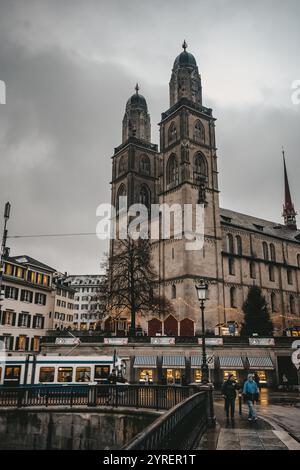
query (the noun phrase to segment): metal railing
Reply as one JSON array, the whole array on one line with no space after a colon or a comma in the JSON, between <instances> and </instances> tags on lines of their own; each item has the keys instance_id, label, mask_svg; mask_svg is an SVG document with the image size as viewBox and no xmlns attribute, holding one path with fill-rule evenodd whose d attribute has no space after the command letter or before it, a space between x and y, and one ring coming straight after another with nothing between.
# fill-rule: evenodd
<instances>
[{"instance_id":1,"label":"metal railing","mask_svg":"<svg viewBox=\"0 0 300 470\"><path fill-rule=\"evenodd\" d=\"M162 416L157 419L143 431L132 439L132 440L122 448L125 450L156 450L169 449L183 450L192 449L196 440L199 441L209 426L209 416L210 412L209 395L208 391L201 391L187 398L182 402L171 409Z\"/></svg>"},{"instance_id":2,"label":"metal railing","mask_svg":"<svg viewBox=\"0 0 300 470\"><path fill-rule=\"evenodd\" d=\"M168 410L197 392L197 387L191 386L169 386L147 385L104 385L70 385L56 386L54 385L38 386L0 387L0 407L38 407L63 406L67 407L82 406L93 407L102 406L119 407L146 408L160 410Z\"/></svg>"}]
</instances>

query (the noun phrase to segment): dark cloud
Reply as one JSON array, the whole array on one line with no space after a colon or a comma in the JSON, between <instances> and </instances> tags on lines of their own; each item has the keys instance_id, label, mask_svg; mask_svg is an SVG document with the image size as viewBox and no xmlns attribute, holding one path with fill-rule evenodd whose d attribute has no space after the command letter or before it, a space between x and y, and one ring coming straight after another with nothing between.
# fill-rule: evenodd
<instances>
[{"instance_id":1,"label":"dark cloud","mask_svg":"<svg viewBox=\"0 0 300 470\"><path fill-rule=\"evenodd\" d=\"M114 147L121 143L121 123L126 101L137 81L141 82L141 92L146 96L152 119L152 141L158 142L157 124L161 114L168 106L168 84L173 61L185 36L197 59L203 80L205 104L212 107L217 118L217 136L219 151L221 206L280 221L283 194L282 181L281 145L285 145L295 203L300 208L300 196L297 186L300 107L291 103L291 83L300 77L298 46L300 37L299 20L300 2L259 1L247 2L220 0L216 2L204 1L173 2L150 1L28 1L0 0L0 78L7 83L7 105L0 105L0 203L10 200L13 204L9 230L14 234L94 232L97 220L95 214L97 204L110 200L111 157ZM20 239L9 240L13 253L28 253L59 269L74 272L97 272L100 258L107 245L91 237Z\"/></svg>"}]
</instances>

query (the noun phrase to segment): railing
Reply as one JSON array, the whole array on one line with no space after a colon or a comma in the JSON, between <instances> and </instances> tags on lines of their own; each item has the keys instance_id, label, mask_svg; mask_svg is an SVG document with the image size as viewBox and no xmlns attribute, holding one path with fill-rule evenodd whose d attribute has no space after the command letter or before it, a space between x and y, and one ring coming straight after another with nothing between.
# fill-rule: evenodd
<instances>
[{"instance_id":1,"label":"railing","mask_svg":"<svg viewBox=\"0 0 300 470\"><path fill-rule=\"evenodd\" d=\"M100 406L142 408L147 408L159 410L168 410L197 392L197 387L191 386L168 386L146 385L104 385L95 385L31 386L10 387L2 386L0 389L0 407L35 407L66 406L70 407L79 406L95 407Z\"/></svg>"},{"instance_id":2,"label":"railing","mask_svg":"<svg viewBox=\"0 0 300 470\"><path fill-rule=\"evenodd\" d=\"M168 449L185 450L194 448L195 440L199 441L209 425L209 415L210 411L209 396L209 392L205 391L201 391L186 399L182 403L178 404L160 417L123 447L124 450L157 450Z\"/></svg>"}]
</instances>

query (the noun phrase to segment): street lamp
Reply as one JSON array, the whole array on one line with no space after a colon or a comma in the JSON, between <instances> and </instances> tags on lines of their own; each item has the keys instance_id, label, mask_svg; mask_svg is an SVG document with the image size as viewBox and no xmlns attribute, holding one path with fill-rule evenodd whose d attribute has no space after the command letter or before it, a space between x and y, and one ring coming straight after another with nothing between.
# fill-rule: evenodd
<instances>
[{"instance_id":1,"label":"street lamp","mask_svg":"<svg viewBox=\"0 0 300 470\"><path fill-rule=\"evenodd\" d=\"M209 381L209 374L206 354L205 333L204 312L205 306L205 302L207 298L208 285L204 283L203 279L199 284L195 286L196 289L199 302L201 311L202 329L202 363L201 367L202 377L202 383L206 385Z\"/></svg>"}]
</instances>

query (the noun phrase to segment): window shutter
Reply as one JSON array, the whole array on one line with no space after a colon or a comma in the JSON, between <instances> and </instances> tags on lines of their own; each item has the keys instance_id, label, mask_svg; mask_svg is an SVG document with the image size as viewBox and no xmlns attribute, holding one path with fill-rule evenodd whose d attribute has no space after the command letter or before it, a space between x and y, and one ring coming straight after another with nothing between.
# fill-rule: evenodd
<instances>
[{"instance_id":1,"label":"window shutter","mask_svg":"<svg viewBox=\"0 0 300 470\"><path fill-rule=\"evenodd\" d=\"M18 327L20 327L22 322L22 316L21 312L18 316Z\"/></svg>"},{"instance_id":2,"label":"window shutter","mask_svg":"<svg viewBox=\"0 0 300 470\"><path fill-rule=\"evenodd\" d=\"M8 298L9 296L9 288L10 290L9 286L5 286L5 298Z\"/></svg>"},{"instance_id":3,"label":"window shutter","mask_svg":"<svg viewBox=\"0 0 300 470\"><path fill-rule=\"evenodd\" d=\"M17 300L18 300L18 297L19 289L15 288L14 293L14 299Z\"/></svg>"},{"instance_id":4,"label":"window shutter","mask_svg":"<svg viewBox=\"0 0 300 470\"><path fill-rule=\"evenodd\" d=\"M25 291L23 290L21 290L21 296L20 300L23 301L24 301L25 295Z\"/></svg>"},{"instance_id":5,"label":"window shutter","mask_svg":"<svg viewBox=\"0 0 300 470\"><path fill-rule=\"evenodd\" d=\"M3 313L0 307L0 324L2 324L2 319Z\"/></svg>"},{"instance_id":6,"label":"window shutter","mask_svg":"<svg viewBox=\"0 0 300 470\"><path fill-rule=\"evenodd\" d=\"M12 326L15 326L16 324L16 314L14 311L12 321Z\"/></svg>"},{"instance_id":7,"label":"window shutter","mask_svg":"<svg viewBox=\"0 0 300 470\"><path fill-rule=\"evenodd\" d=\"M30 346L30 350L33 351L34 347L34 338L31 338Z\"/></svg>"},{"instance_id":8,"label":"window shutter","mask_svg":"<svg viewBox=\"0 0 300 470\"><path fill-rule=\"evenodd\" d=\"M1 324L4 325L5 323L6 316L6 312L3 311L2 313L2 317Z\"/></svg>"},{"instance_id":9,"label":"window shutter","mask_svg":"<svg viewBox=\"0 0 300 470\"><path fill-rule=\"evenodd\" d=\"M13 350L14 337L12 336L11 335L9 342L9 350Z\"/></svg>"},{"instance_id":10,"label":"window shutter","mask_svg":"<svg viewBox=\"0 0 300 470\"><path fill-rule=\"evenodd\" d=\"M27 322L27 327L30 328L31 326L31 315L28 315Z\"/></svg>"},{"instance_id":11,"label":"window shutter","mask_svg":"<svg viewBox=\"0 0 300 470\"><path fill-rule=\"evenodd\" d=\"M30 292L30 301L32 304L33 300L33 292Z\"/></svg>"},{"instance_id":12,"label":"window shutter","mask_svg":"<svg viewBox=\"0 0 300 470\"><path fill-rule=\"evenodd\" d=\"M16 337L15 351L16 350L20 349L19 348L19 337Z\"/></svg>"},{"instance_id":13,"label":"window shutter","mask_svg":"<svg viewBox=\"0 0 300 470\"><path fill-rule=\"evenodd\" d=\"M30 338L28 337L26 337L25 350L28 351L29 349L29 344Z\"/></svg>"},{"instance_id":14,"label":"window shutter","mask_svg":"<svg viewBox=\"0 0 300 470\"><path fill-rule=\"evenodd\" d=\"M44 329L44 322L45 318L43 317L42 316L41 329Z\"/></svg>"},{"instance_id":15,"label":"window shutter","mask_svg":"<svg viewBox=\"0 0 300 470\"><path fill-rule=\"evenodd\" d=\"M35 304L37 304L37 301L38 295L39 294L35 293Z\"/></svg>"},{"instance_id":16,"label":"window shutter","mask_svg":"<svg viewBox=\"0 0 300 470\"><path fill-rule=\"evenodd\" d=\"M33 320L32 328L36 328L36 321L37 317L35 316L34 315Z\"/></svg>"}]
</instances>

